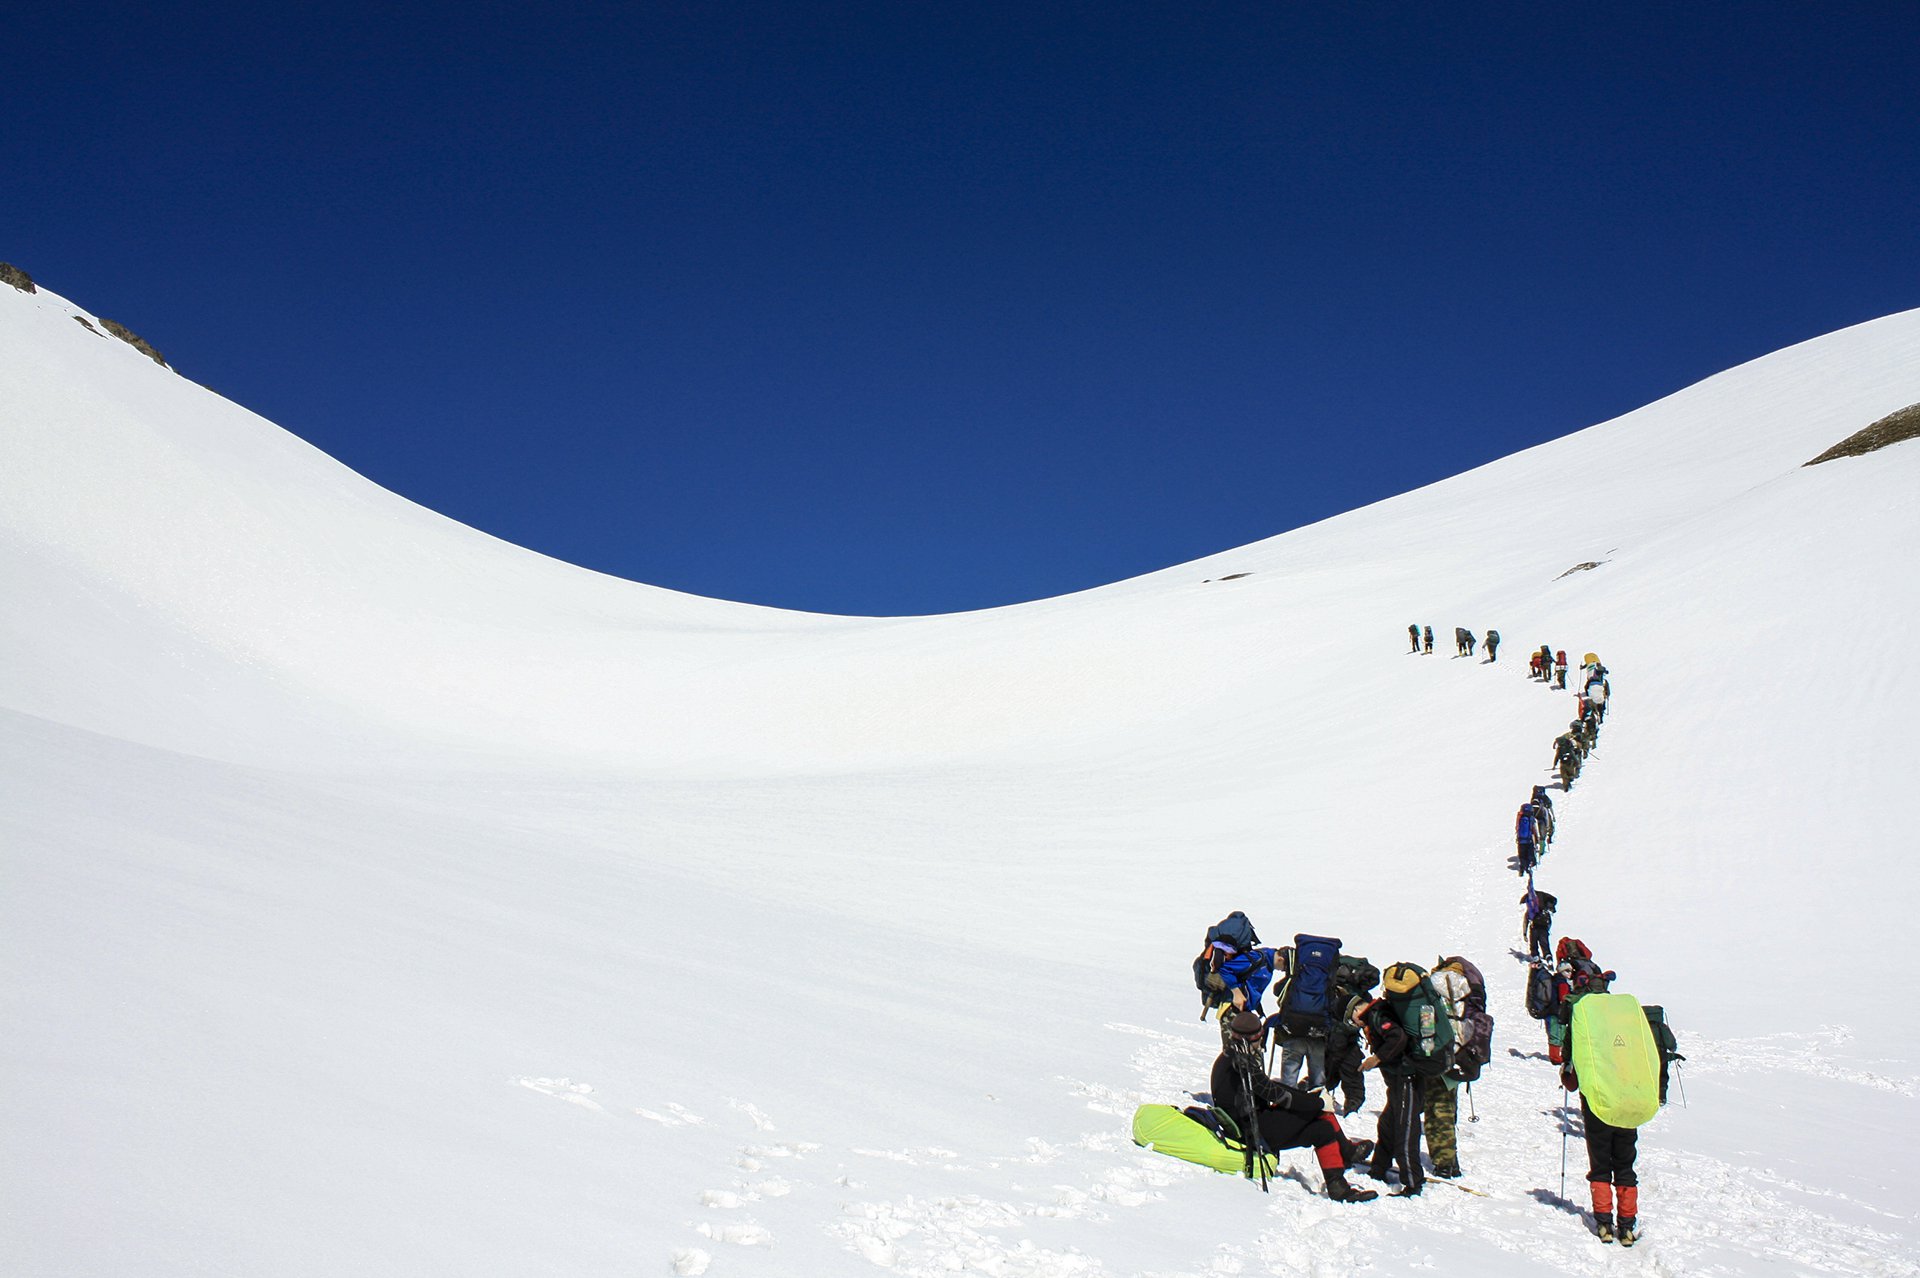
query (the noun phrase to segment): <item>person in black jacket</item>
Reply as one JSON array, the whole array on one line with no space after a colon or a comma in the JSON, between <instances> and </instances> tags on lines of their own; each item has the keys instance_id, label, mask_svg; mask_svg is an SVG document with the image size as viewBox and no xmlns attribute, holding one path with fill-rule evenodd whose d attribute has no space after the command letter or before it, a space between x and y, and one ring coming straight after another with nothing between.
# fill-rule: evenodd
<instances>
[{"instance_id":1,"label":"person in black jacket","mask_svg":"<svg viewBox=\"0 0 1920 1278\"><path fill-rule=\"evenodd\" d=\"M1345 1168L1363 1161L1372 1153L1371 1142L1349 1142L1319 1094L1288 1086L1268 1076L1262 1056L1265 1034L1265 1022L1255 1013L1240 1010L1227 1017L1224 1049L1213 1065L1210 1083L1213 1104L1232 1117L1250 1141L1258 1134L1255 1152L1312 1146L1323 1173L1329 1198L1341 1202L1363 1202L1377 1198L1378 1192L1354 1188L1345 1180Z\"/></svg>"},{"instance_id":2,"label":"person in black jacket","mask_svg":"<svg viewBox=\"0 0 1920 1278\"><path fill-rule=\"evenodd\" d=\"M1421 1080L1406 1061L1409 1037L1395 1018L1390 1005L1383 999L1356 998L1349 1006L1346 1018L1364 1033L1371 1052L1362 1065L1363 1070L1379 1068L1386 1083L1387 1104L1380 1117L1369 1172L1375 1180L1384 1180L1397 1164L1401 1181L1400 1196L1420 1195L1424 1185L1424 1169L1421 1158L1422 1123L1424 1110Z\"/></svg>"}]
</instances>

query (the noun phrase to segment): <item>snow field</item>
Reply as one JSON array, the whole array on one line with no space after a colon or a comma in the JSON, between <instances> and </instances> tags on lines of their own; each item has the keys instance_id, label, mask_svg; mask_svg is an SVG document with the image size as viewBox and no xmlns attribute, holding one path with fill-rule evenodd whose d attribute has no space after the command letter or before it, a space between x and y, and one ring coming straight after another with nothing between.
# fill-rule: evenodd
<instances>
[{"instance_id":1,"label":"snow field","mask_svg":"<svg viewBox=\"0 0 1920 1278\"><path fill-rule=\"evenodd\" d=\"M1914 1273L1916 1031L1869 974L1888 970L1916 901L1900 764L1917 697L1899 657L1917 605L1916 445L1800 470L1830 442L1920 396L1920 313L1892 317L1770 356L1610 423L1315 527L1078 596L951 618L847 619L776 613L609 580L507 546L392 497L266 423L73 323L63 298L0 295L0 927L6 1268L26 1274L1171 1274L1414 1272ZM1499 1030L1461 1155L1473 1188L1349 1208L1326 1203L1307 1154L1270 1193L1132 1147L1132 1107L1203 1086L1216 1043L1186 979L1203 928L1241 907L1270 942L1321 931L1380 963L1464 952L1486 970ZM1573 700L1525 679L1524 652L1541 642L1606 658L1616 701L1538 878L1626 991L1668 1007L1687 1056L1688 1107L1666 1109L1641 1140L1647 1242L1630 1256L1599 1247L1559 1201L1558 1087L1522 1007L1510 824ZM1503 632L1500 662L1404 654L1411 621ZM1583 1199L1579 1144L1569 1150L1569 1198Z\"/></svg>"}]
</instances>

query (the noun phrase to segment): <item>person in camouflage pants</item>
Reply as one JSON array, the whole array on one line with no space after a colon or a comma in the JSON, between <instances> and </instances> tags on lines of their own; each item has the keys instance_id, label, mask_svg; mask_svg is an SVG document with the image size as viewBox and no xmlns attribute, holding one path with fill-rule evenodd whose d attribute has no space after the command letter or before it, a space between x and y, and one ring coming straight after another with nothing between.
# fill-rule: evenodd
<instances>
[{"instance_id":1,"label":"person in camouflage pants","mask_svg":"<svg viewBox=\"0 0 1920 1278\"><path fill-rule=\"evenodd\" d=\"M1433 1175L1450 1180L1460 1175L1456 1128L1458 1104L1454 1081L1444 1077L1429 1077L1421 1080L1423 1088L1423 1120L1427 1149L1433 1164Z\"/></svg>"}]
</instances>

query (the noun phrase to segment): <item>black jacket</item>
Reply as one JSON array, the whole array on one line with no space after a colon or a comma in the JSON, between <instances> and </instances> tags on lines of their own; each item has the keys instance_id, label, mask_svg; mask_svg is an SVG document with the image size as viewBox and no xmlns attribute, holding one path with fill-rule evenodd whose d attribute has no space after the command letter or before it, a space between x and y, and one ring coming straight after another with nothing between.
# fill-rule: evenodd
<instances>
[{"instance_id":1,"label":"black jacket","mask_svg":"<svg viewBox=\"0 0 1920 1278\"><path fill-rule=\"evenodd\" d=\"M1324 1111L1320 1097L1310 1092L1284 1084L1268 1075L1257 1051L1234 1048L1222 1052L1213 1064L1210 1081L1213 1103L1238 1120L1242 1120L1249 1110L1248 1091L1250 1085L1255 1111L1280 1110L1304 1116L1314 1116Z\"/></svg>"}]
</instances>

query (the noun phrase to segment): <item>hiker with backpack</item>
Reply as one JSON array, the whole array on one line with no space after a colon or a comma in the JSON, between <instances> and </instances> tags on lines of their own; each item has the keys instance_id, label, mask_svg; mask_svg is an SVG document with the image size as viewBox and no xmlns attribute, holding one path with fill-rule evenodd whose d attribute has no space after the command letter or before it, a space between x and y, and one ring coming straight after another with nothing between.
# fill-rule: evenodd
<instances>
[{"instance_id":1,"label":"hiker with backpack","mask_svg":"<svg viewBox=\"0 0 1920 1278\"><path fill-rule=\"evenodd\" d=\"M1417 654L1420 649L1420 631L1418 623L1409 624L1408 631L1410 639L1410 651Z\"/></svg>"},{"instance_id":2,"label":"hiker with backpack","mask_svg":"<svg viewBox=\"0 0 1920 1278\"><path fill-rule=\"evenodd\" d=\"M1457 1142L1458 1086L1471 1084L1490 1060L1490 1043L1493 1021L1487 1010L1484 980L1477 966L1461 956L1439 958L1428 979L1443 1001L1454 1041L1454 1053L1445 1073L1423 1079L1424 1132L1435 1176L1453 1180L1461 1175Z\"/></svg>"},{"instance_id":3,"label":"hiker with backpack","mask_svg":"<svg viewBox=\"0 0 1920 1278\"><path fill-rule=\"evenodd\" d=\"M1424 653L1430 655L1433 650L1433 644L1434 640L1432 628L1428 625L1423 627L1422 634L1423 649Z\"/></svg>"},{"instance_id":4,"label":"hiker with backpack","mask_svg":"<svg viewBox=\"0 0 1920 1278\"><path fill-rule=\"evenodd\" d=\"M1535 890L1530 876L1527 890L1520 899L1524 907L1523 932L1528 942L1530 959L1548 960L1551 956L1551 929L1553 916L1558 900L1553 894Z\"/></svg>"},{"instance_id":5,"label":"hiker with backpack","mask_svg":"<svg viewBox=\"0 0 1920 1278\"><path fill-rule=\"evenodd\" d=\"M1588 1177L1595 1231L1602 1242L1633 1246L1638 1240L1638 1189L1636 1168L1638 1128L1658 1113L1662 1055L1645 1010L1629 995L1608 993L1605 980L1594 980L1570 995L1568 1012L1571 1046L1561 1079L1565 1092L1581 1092L1582 1131L1589 1158Z\"/></svg>"},{"instance_id":6,"label":"hiker with backpack","mask_svg":"<svg viewBox=\"0 0 1920 1278\"><path fill-rule=\"evenodd\" d=\"M1377 1198L1379 1193L1350 1186L1345 1177L1346 1170L1367 1160L1374 1150L1371 1142L1349 1140L1318 1094L1287 1085L1269 1077L1262 1062L1266 1023L1252 1011L1237 1011L1224 1018L1225 1036L1224 1049L1213 1064L1210 1081L1212 1102L1238 1123L1252 1158L1271 1150L1312 1146L1324 1178L1328 1197L1337 1202L1364 1202Z\"/></svg>"},{"instance_id":7,"label":"hiker with backpack","mask_svg":"<svg viewBox=\"0 0 1920 1278\"><path fill-rule=\"evenodd\" d=\"M1529 679L1537 679L1541 677L1541 657L1539 651L1535 651L1530 654L1529 665Z\"/></svg>"},{"instance_id":8,"label":"hiker with backpack","mask_svg":"<svg viewBox=\"0 0 1920 1278\"><path fill-rule=\"evenodd\" d=\"M1337 1076L1343 1100L1340 1112L1342 1117L1354 1114L1364 1106L1366 1098L1365 1077L1362 1067L1366 1054L1363 1037L1345 1013L1355 998L1371 999L1381 977L1380 970L1363 957L1343 954L1336 966L1333 1005L1339 1012L1333 1019L1327 1034L1326 1060L1327 1090L1331 1094L1333 1081Z\"/></svg>"},{"instance_id":9,"label":"hiker with backpack","mask_svg":"<svg viewBox=\"0 0 1920 1278\"><path fill-rule=\"evenodd\" d=\"M1468 654L1467 641L1468 633L1464 627L1456 626L1455 632L1456 646L1456 657L1462 657Z\"/></svg>"},{"instance_id":10,"label":"hiker with backpack","mask_svg":"<svg viewBox=\"0 0 1920 1278\"><path fill-rule=\"evenodd\" d=\"M1603 675L1589 679L1585 691L1588 704L1597 721L1604 721L1609 693L1609 682Z\"/></svg>"},{"instance_id":11,"label":"hiker with backpack","mask_svg":"<svg viewBox=\"0 0 1920 1278\"><path fill-rule=\"evenodd\" d=\"M1529 803L1521 806L1516 816L1515 831L1518 871L1522 875L1531 876L1537 862L1539 846L1539 827L1533 806Z\"/></svg>"},{"instance_id":12,"label":"hiker with backpack","mask_svg":"<svg viewBox=\"0 0 1920 1278\"><path fill-rule=\"evenodd\" d=\"M1382 1180L1393 1166L1398 1165L1403 1197L1419 1194L1425 1181L1420 1151L1427 1079L1442 1077L1453 1063L1454 1037L1444 998L1435 988L1424 969L1413 963L1395 963L1387 968L1382 978L1383 998L1353 1011L1373 1048L1370 1064L1380 1068L1387 1083L1387 1106L1381 1117L1370 1174Z\"/></svg>"},{"instance_id":13,"label":"hiker with backpack","mask_svg":"<svg viewBox=\"0 0 1920 1278\"><path fill-rule=\"evenodd\" d=\"M1552 842L1555 832L1555 817L1552 800L1546 786L1537 784L1532 787L1531 801L1536 810L1535 815L1541 826L1543 848Z\"/></svg>"},{"instance_id":14,"label":"hiker with backpack","mask_svg":"<svg viewBox=\"0 0 1920 1278\"><path fill-rule=\"evenodd\" d=\"M1555 949L1555 975L1553 1009L1547 1021L1550 1061L1558 1066L1566 1062L1571 1020L1571 1009L1577 996L1592 992L1606 992L1615 973L1603 970L1593 959L1591 949L1578 938L1562 937Z\"/></svg>"},{"instance_id":15,"label":"hiker with backpack","mask_svg":"<svg viewBox=\"0 0 1920 1278\"><path fill-rule=\"evenodd\" d=\"M1270 1022L1281 1050L1280 1081L1290 1086L1299 1081L1304 1064L1308 1089L1321 1089L1326 1083L1326 1054L1329 1030L1338 1013L1333 1001L1336 971L1340 958L1340 939L1297 934L1293 946L1284 951L1280 961L1286 975L1276 997L1277 1012Z\"/></svg>"},{"instance_id":16,"label":"hiker with backpack","mask_svg":"<svg viewBox=\"0 0 1920 1278\"><path fill-rule=\"evenodd\" d=\"M1558 690L1565 690L1567 686L1567 658L1564 650L1556 650L1554 657L1554 663L1555 685Z\"/></svg>"},{"instance_id":17,"label":"hiker with backpack","mask_svg":"<svg viewBox=\"0 0 1920 1278\"><path fill-rule=\"evenodd\" d=\"M1368 1173L1375 1180L1385 1180L1392 1169L1398 1167L1403 1194L1418 1194L1425 1180L1419 1151L1421 1142L1419 1080L1405 1061L1409 1037L1383 998L1356 997L1349 1005L1348 1020L1364 1037L1370 1052L1361 1065L1363 1072L1379 1068L1386 1088L1387 1102L1377 1121L1375 1142Z\"/></svg>"},{"instance_id":18,"label":"hiker with backpack","mask_svg":"<svg viewBox=\"0 0 1920 1278\"><path fill-rule=\"evenodd\" d=\"M1555 739L1553 746L1554 752L1554 765L1557 769L1561 780L1563 791L1570 792L1573 782L1578 777L1582 755L1578 744L1571 730Z\"/></svg>"},{"instance_id":19,"label":"hiker with backpack","mask_svg":"<svg viewBox=\"0 0 1920 1278\"><path fill-rule=\"evenodd\" d=\"M1274 950L1260 946L1258 936L1244 911L1235 911L1208 930L1200 953L1193 962L1193 976L1202 1001L1201 1020L1216 1009L1223 1017L1228 1009L1246 1008L1257 1012L1273 976Z\"/></svg>"},{"instance_id":20,"label":"hiker with backpack","mask_svg":"<svg viewBox=\"0 0 1920 1278\"><path fill-rule=\"evenodd\" d=\"M1497 650L1500 640L1499 632L1491 629L1487 632L1484 642L1488 662L1497 661Z\"/></svg>"}]
</instances>

